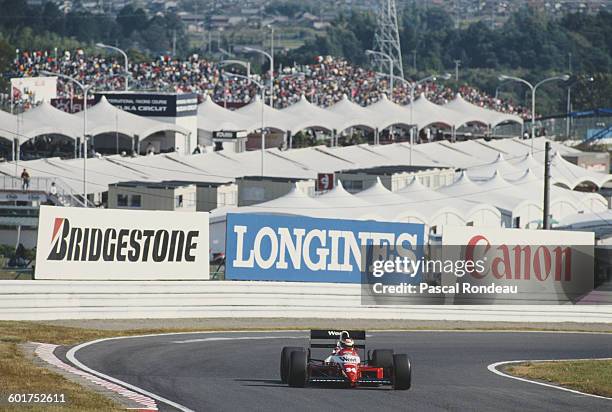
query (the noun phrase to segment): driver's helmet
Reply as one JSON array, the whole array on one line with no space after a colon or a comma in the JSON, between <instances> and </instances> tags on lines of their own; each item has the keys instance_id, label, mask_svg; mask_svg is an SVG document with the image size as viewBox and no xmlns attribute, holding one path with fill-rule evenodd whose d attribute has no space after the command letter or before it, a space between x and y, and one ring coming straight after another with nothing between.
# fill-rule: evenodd
<instances>
[{"instance_id":1,"label":"driver's helmet","mask_svg":"<svg viewBox=\"0 0 612 412\"><path fill-rule=\"evenodd\" d=\"M345 331L341 333L341 334L339 342L339 346L344 349L347 348L352 348L354 347L354 343L352 339L350 337L348 332Z\"/></svg>"}]
</instances>

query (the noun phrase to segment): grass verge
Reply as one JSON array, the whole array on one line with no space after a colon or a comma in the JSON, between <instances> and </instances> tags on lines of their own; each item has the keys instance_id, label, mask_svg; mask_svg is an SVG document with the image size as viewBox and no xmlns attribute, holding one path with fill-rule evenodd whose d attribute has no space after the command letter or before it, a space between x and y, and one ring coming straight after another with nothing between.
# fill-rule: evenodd
<instances>
[{"instance_id":1,"label":"grass verge","mask_svg":"<svg viewBox=\"0 0 612 412\"><path fill-rule=\"evenodd\" d=\"M609 397L612 397L612 360L578 360L576 361L538 362L531 362L515 365L511 365L504 368L505 373L524 378L552 383L565 387L586 393Z\"/></svg>"},{"instance_id":2,"label":"grass verge","mask_svg":"<svg viewBox=\"0 0 612 412\"><path fill-rule=\"evenodd\" d=\"M62 376L36 364L24 354L18 344L29 342L41 342L62 345L69 345L92 340L120 335L131 335L161 332L156 330L110 331L105 331L48 325L30 322L5 322L0 322L0 411L101 411L122 411L126 409L100 394L85 388L69 380ZM63 394L66 400L65 404L8 404L8 394L30 394L28 393L47 394Z\"/></svg>"},{"instance_id":3,"label":"grass verge","mask_svg":"<svg viewBox=\"0 0 612 412\"><path fill-rule=\"evenodd\" d=\"M301 325L273 322L282 327L256 324L236 325L227 322L223 328L218 324L210 324L190 325L190 327L125 329L118 330L108 329L96 329L35 322L17 321L0 321L0 411L20 410L37 411L92 411L96 410L115 411L124 410L119 406L101 395L72 382L60 375L38 366L27 357L19 347L20 343L39 342L61 345L70 345L103 338L159 333L188 332L212 330L238 330L302 329L331 327L334 321L312 320ZM42 393L65 394L67 403L62 405L37 405L30 406L18 405L8 406L6 400L9 393ZM456 327L454 322L448 325L430 325L412 324L406 329L417 330L445 329L450 330L475 329L484 330L556 330L556 328L545 327L535 328L521 326L505 327L501 326L489 327L482 325L469 325L463 328ZM612 362L607 367L607 375L608 390L606 397L612 395ZM563 380L552 380L564 385ZM575 389L587 391L583 386ZM400 329L394 324L393 329Z\"/></svg>"}]
</instances>

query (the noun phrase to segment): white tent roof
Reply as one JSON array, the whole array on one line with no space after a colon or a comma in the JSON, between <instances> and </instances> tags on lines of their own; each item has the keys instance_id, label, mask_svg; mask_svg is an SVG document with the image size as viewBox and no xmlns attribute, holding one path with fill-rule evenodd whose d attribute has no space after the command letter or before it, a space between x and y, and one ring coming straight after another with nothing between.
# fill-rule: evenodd
<instances>
[{"instance_id":1,"label":"white tent roof","mask_svg":"<svg viewBox=\"0 0 612 412\"><path fill-rule=\"evenodd\" d=\"M476 139L472 140L468 140L450 144L450 146L464 153L477 156L481 161L481 163L493 162L497 159L499 154L503 154L506 161L511 160L517 160L515 159L508 159L506 153L497 149L493 146L489 145L485 139Z\"/></svg>"},{"instance_id":2,"label":"white tent roof","mask_svg":"<svg viewBox=\"0 0 612 412\"><path fill-rule=\"evenodd\" d=\"M404 107L396 104L389 100L387 96L384 93L378 101L364 108L371 113L368 119L377 119L377 125L381 130L396 124L409 125L409 111Z\"/></svg>"},{"instance_id":3,"label":"white tent roof","mask_svg":"<svg viewBox=\"0 0 612 412\"><path fill-rule=\"evenodd\" d=\"M409 164L410 152L410 143L397 143L399 144L379 145L375 146L371 145L367 147L369 151L377 153L383 156L390 161L391 164L398 165ZM414 144L412 152L412 163L413 165L445 167L455 167L442 161L435 156L431 156L419 150L426 145L424 144Z\"/></svg>"},{"instance_id":4,"label":"white tent roof","mask_svg":"<svg viewBox=\"0 0 612 412\"><path fill-rule=\"evenodd\" d=\"M470 154L457 149L452 144L448 144L444 142L432 142L415 146L415 150L423 153L430 158L436 159L440 162L447 165L458 168L468 168L484 164L483 163L482 159Z\"/></svg>"},{"instance_id":5,"label":"white tent roof","mask_svg":"<svg viewBox=\"0 0 612 412\"><path fill-rule=\"evenodd\" d=\"M574 164L566 160L560 155L560 154L556 153L552 156L551 174L555 179L562 178L570 183L569 188L574 188L581 184L591 182L599 187L603 187L607 183L612 182L612 175L588 170Z\"/></svg>"},{"instance_id":6,"label":"white tent roof","mask_svg":"<svg viewBox=\"0 0 612 412\"><path fill-rule=\"evenodd\" d=\"M417 204L409 205L406 198L390 191L381 183L380 178L377 178L377 182L367 189L355 194L356 197L374 206L376 210L385 210L385 213L388 213L391 220L410 221L418 221L424 223L429 223L429 213L426 212L426 206L423 204Z\"/></svg>"},{"instance_id":7,"label":"white tent roof","mask_svg":"<svg viewBox=\"0 0 612 412\"><path fill-rule=\"evenodd\" d=\"M493 178L496 174L500 174L504 179L516 179L523 175L525 169L520 169L505 160L503 155L499 153L495 161L482 166L478 166L468 169L468 174L470 178L477 181L480 180L487 180Z\"/></svg>"},{"instance_id":8,"label":"white tent roof","mask_svg":"<svg viewBox=\"0 0 612 412\"><path fill-rule=\"evenodd\" d=\"M42 104L25 112L21 115L23 119L39 122L49 126L55 129L55 133L74 138L83 136L83 120L72 114L67 113L54 107L45 100ZM88 119L88 128L96 127L94 123Z\"/></svg>"},{"instance_id":9,"label":"white tent roof","mask_svg":"<svg viewBox=\"0 0 612 412\"><path fill-rule=\"evenodd\" d=\"M429 101L424 94L421 94L419 98L413 103L411 103L413 112L413 124L416 124L420 130L425 128L430 125L438 123L446 124L450 127L459 127L468 121L463 115ZM408 114L410 112L410 105L404 106Z\"/></svg>"},{"instance_id":10,"label":"white tent roof","mask_svg":"<svg viewBox=\"0 0 612 412\"><path fill-rule=\"evenodd\" d=\"M358 197L347 192L343 187L341 181L338 181L336 186L331 190L324 194L319 195L315 199L322 204L339 214L354 218L377 220L385 220L386 217L384 211L373 207L371 203L363 200Z\"/></svg>"},{"instance_id":11,"label":"white tent roof","mask_svg":"<svg viewBox=\"0 0 612 412\"><path fill-rule=\"evenodd\" d=\"M462 96L457 92L455 99L445 104L444 107L451 110L455 111L471 121L477 121L494 127L501 123L509 121L515 122L523 125L523 120L518 116L495 111L478 106L464 100Z\"/></svg>"},{"instance_id":12,"label":"white tent roof","mask_svg":"<svg viewBox=\"0 0 612 412\"><path fill-rule=\"evenodd\" d=\"M257 94L252 102L236 110L235 113L248 118L250 126L247 128L250 130L255 130L261 128L262 118L262 104L264 112L263 119L264 127L278 129L283 131L292 130L293 125L299 123L300 119L276 109L272 108L266 104L262 103L260 98Z\"/></svg>"},{"instance_id":13,"label":"white tent roof","mask_svg":"<svg viewBox=\"0 0 612 412\"><path fill-rule=\"evenodd\" d=\"M208 95L205 95L204 100L198 107L197 116L198 128L207 132L211 132L221 130L245 130L249 131L252 122L249 118L239 114L239 113L224 108L215 103Z\"/></svg>"},{"instance_id":14,"label":"white tent roof","mask_svg":"<svg viewBox=\"0 0 612 412\"><path fill-rule=\"evenodd\" d=\"M56 133L58 132L57 128L34 119L22 118L22 115L17 116L0 110L0 136L10 140L17 138L21 144L28 140L37 136Z\"/></svg>"},{"instance_id":15,"label":"white tent roof","mask_svg":"<svg viewBox=\"0 0 612 412\"><path fill-rule=\"evenodd\" d=\"M525 203L531 206L540 207L538 203L508 194L505 187L498 180L494 180L487 184L479 185L471 181L464 170L456 181L452 184L438 189L438 192L453 198L460 198L466 200L494 205L496 207L511 214Z\"/></svg>"},{"instance_id":16,"label":"white tent roof","mask_svg":"<svg viewBox=\"0 0 612 412\"><path fill-rule=\"evenodd\" d=\"M375 115L369 110L361 106L350 101L345 93L343 94L342 99L326 109L328 111L343 118L346 124L345 128L352 126L364 126L373 129L379 125Z\"/></svg>"},{"instance_id":17,"label":"white tent roof","mask_svg":"<svg viewBox=\"0 0 612 412\"><path fill-rule=\"evenodd\" d=\"M591 182L600 187L612 181L612 175L588 170L569 162L561 157L558 153L554 153L551 159L551 177L554 184L560 184L572 189L581 184ZM520 170L530 169L538 176L543 176L544 170L544 166L529 153L526 153L519 161L513 164Z\"/></svg>"},{"instance_id":18,"label":"white tent roof","mask_svg":"<svg viewBox=\"0 0 612 412\"><path fill-rule=\"evenodd\" d=\"M576 210L592 211L594 212L603 211L608 209L606 199L602 196L596 193L592 193L578 192L557 186L558 185L550 185L551 203L565 201L573 205ZM510 180L510 183L527 196L536 200L543 198L544 182L543 178L533 173L531 169L527 169L518 179Z\"/></svg>"},{"instance_id":19,"label":"white tent roof","mask_svg":"<svg viewBox=\"0 0 612 412\"><path fill-rule=\"evenodd\" d=\"M99 102L92 107L87 109L87 119L92 121L92 128L88 124L87 133L94 136L100 134L118 132L130 136L138 135L142 140L154 133L165 131L174 131L186 135L190 134L186 129L180 126L151 119L126 112L112 105L107 100L103 95ZM76 114L76 116L83 118L84 110Z\"/></svg>"},{"instance_id":20,"label":"white tent roof","mask_svg":"<svg viewBox=\"0 0 612 412\"><path fill-rule=\"evenodd\" d=\"M340 131L350 126L342 117L312 104L302 95L299 101L284 109L280 110L281 113L287 114L295 118L296 122L291 125L292 132L296 133L301 130L314 127L322 128L330 131L335 129Z\"/></svg>"}]
</instances>

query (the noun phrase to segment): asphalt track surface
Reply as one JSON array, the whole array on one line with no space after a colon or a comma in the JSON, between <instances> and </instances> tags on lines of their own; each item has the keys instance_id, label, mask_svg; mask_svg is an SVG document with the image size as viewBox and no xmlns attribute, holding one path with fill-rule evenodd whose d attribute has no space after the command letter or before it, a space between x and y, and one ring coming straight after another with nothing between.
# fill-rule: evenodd
<instances>
[{"instance_id":1,"label":"asphalt track surface","mask_svg":"<svg viewBox=\"0 0 612 412\"><path fill-rule=\"evenodd\" d=\"M392 348L397 353L409 353L413 367L412 390L396 392L389 387L347 389L332 387L289 388L279 381L279 358L281 347L307 345L306 332L256 332L182 334L104 341L76 351L76 359L90 368L144 389L196 411L374 411L436 410L455 411L612 411L612 401L585 396L499 376L487 370L488 365L500 361L535 359L599 358L612 356L612 334L515 332L372 332L368 334L367 348ZM159 402L160 410L175 410Z\"/></svg>"}]
</instances>

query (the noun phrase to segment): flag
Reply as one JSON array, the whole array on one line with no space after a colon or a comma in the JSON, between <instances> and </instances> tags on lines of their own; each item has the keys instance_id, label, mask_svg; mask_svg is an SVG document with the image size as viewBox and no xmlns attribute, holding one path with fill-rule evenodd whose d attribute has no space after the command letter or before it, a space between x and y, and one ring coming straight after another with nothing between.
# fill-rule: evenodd
<instances>
[{"instance_id":1,"label":"flag","mask_svg":"<svg viewBox=\"0 0 612 412\"><path fill-rule=\"evenodd\" d=\"M12 90L13 98L16 99L20 99L22 94L21 90L19 90L19 88L13 86Z\"/></svg>"}]
</instances>

